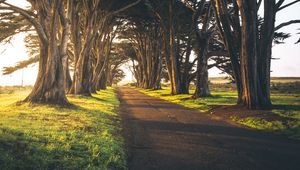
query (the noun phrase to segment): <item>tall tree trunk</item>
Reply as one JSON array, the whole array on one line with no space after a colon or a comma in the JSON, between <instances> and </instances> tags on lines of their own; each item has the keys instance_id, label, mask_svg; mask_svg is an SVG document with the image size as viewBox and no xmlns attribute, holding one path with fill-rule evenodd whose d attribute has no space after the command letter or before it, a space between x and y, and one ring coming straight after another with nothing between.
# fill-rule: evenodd
<instances>
[{"instance_id":1,"label":"tall tree trunk","mask_svg":"<svg viewBox=\"0 0 300 170\"><path fill-rule=\"evenodd\" d=\"M261 34L259 44L257 48L259 49L258 64L258 70L257 70L259 78L258 84L259 88L258 94L259 96L259 101L261 105L262 108L270 108L272 105L270 97L270 69L271 59L272 49L272 45L274 34L274 28L276 9L275 0L265 0L264 3L264 20L260 33Z\"/></svg>"},{"instance_id":2,"label":"tall tree trunk","mask_svg":"<svg viewBox=\"0 0 300 170\"><path fill-rule=\"evenodd\" d=\"M64 56L62 59L63 67L63 71L65 79L65 91L67 92L71 89L72 83L71 75L70 74L69 65L68 56Z\"/></svg>"},{"instance_id":3,"label":"tall tree trunk","mask_svg":"<svg viewBox=\"0 0 300 170\"><path fill-rule=\"evenodd\" d=\"M92 95L91 94L90 90L91 86L91 73L91 55L92 45L94 41L94 38L92 34L93 32L93 28L92 21L90 21L89 24L86 37L85 38L84 46L83 47L78 60L77 63L76 67L74 71L75 76L73 82L74 84L75 82L74 89L74 93L77 94L82 94L88 96Z\"/></svg>"},{"instance_id":4,"label":"tall tree trunk","mask_svg":"<svg viewBox=\"0 0 300 170\"><path fill-rule=\"evenodd\" d=\"M91 93L96 93L98 85L99 84L103 73L105 68L104 69L105 65L105 62L107 61L97 61L97 63L95 67L96 67L94 73L93 78L91 84Z\"/></svg>"},{"instance_id":5,"label":"tall tree trunk","mask_svg":"<svg viewBox=\"0 0 300 170\"><path fill-rule=\"evenodd\" d=\"M81 31L79 15L79 9L80 4L79 1L75 1L71 0L70 3L71 3L69 9L70 7L69 17L71 21L71 41L73 45L74 55L73 62L74 60L74 66L73 81L69 91L68 92L68 93L73 94L75 94L75 85L80 83L74 81L78 81L76 77L79 77L77 69L76 71L78 61L80 54L82 46L81 41Z\"/></svg>"},{"instance_id":6,"label":"tall tree trunk","mask_svg":"<svg viewBox=\"0 0 300 170\"><path fill-rule=\"evenodd\" d=\"M76 67L74 69L74 77L73 81L74 91L73 89L70 91L75 93L73 94L80 94L88 96L92 95L91 94L91 79L92 79L91 75L92 63L91 59L92 55L91 53L92 49L95 39L96 34L99 30L99 25L97 21L96 20L99 16L99 10L101 9L98 9L100 2L99 0L95 1L92 1L94 2L89 4L89 2L87 1L79 1L81 5L85 5L83 6L87 8L82 10L81 13L83 17L78 19L85 19L85 23L82 24L84 25L83 29L77 29L78 32L79 30L79 35L80 35L77 40L79 41L83 41L81 45L82 45L81 50L76 63ZM75 44L74 42L74 47L76 47ZM79 20L78 23L80 22Z\"/></svg>"},{"instance_id":7,"label":"tall tree trunk","mask_svg":"<svg viewBox=\"0 0 300 170\"><path fill-rule=\"evenodd\" d=\"M98 85L97 90L106 90L107 88L107 68L105 68L105 70L103 74L101 74L101 76L99 80L99 84Z\"/></svg>"},{"instance_id":8,"label":"tall tree trunk","mask_svg":"<svg viewBox=\"0 0 300 170\"><path fill-rule=\"evenodd\" d=\"M242 97L243 99L243 83L241 79L241 72L239 59L238 52L230 46L229 53L231 60L231 65L233 72L235 82L237 90L238 95L237 104L242 104L243 102Z\"/></svg>"},{"instance_id":9,"label":"tall tree trunk","mask_svg":"<svg viewBox=\"0 0 300 170\"><path fill-rule=\"evenodd\" d=\"M227 48L230 57L232 69L237 89L238 94L238 98L237 103L239 104L243 104L243 82L241 78L241 74L240 59L239 57L240 53L240 38L241 40L240 33L241 31L239 25L239 15L238 13L234 16L238 22L236 26L232 31L232 28L234 28L230 25L231 21L227 7L225 0L217 0L213 1L213 8L215 12L216 20L219 29L222 35L223 40ZM239 10L235 1L233 1L235 10L239 11Z\"/></svg>"},{"instance_id":10,"label":"tall tree trunk","mask_svg":"<svg viewBox=\"0 0 300 170\"><path fill-rule=\"evenodd\" d=\"M71 14L72 10L72 5L73 5L72 1L68 1L67 7L68 15L66 15L64 14L65 10L63 5L59 5L59 14L62 27L61 35L60 54L62 58L62 62L64 75L65 83L65 90L67 93L70 89L72 84L71 76L70 78L69 64L68 47L68 41L70 37L70 20L69 18Z\"/></svg>"},{"instance_id":11,"label":"tall tree trunk","mask_svg":"<svg viewBox=\"0 0 300 170\"><path fill-rule=\"evenodd\" d=\"M161 78L162 63L161 58L160 48L163 41L159 41L159 33L156 25L152 25L152 26L148 28L147 32L140 32L140 30L132 30L136 33L134 37L135 41L134 45L136 46L135 49L134 47L136 55L138 64L136 66L133 62L134 68L134 73L137 80L138 87L144 88L147 89L159 89L161 88L160 84Z\"/></svg>"},{"instance_id":12,"label":"tall tree trunk","mask_svg":"<svg viewBox=\"0 0 300 170\"><path fill-rule=\"evenodd\" d=\"M223 36L226 41L226 45L230 55L234 73L237 81L240 103L245 105L250 109L266 109L271 107L272 105L270 98L270 68L272 48L272 43L274 35L274 27L276 12L279 10L294 4L294 2L282 7L280 7L284 1L278 1L277 4L275 0L263 0L264 4L264 17L262 24L260 25L257 17L258 5L256 1L251 1L241 0L233 1L234 13L234 20L233 16L229 16L226 0L215 0L215 11L217 11L216 19L219 20L219 27L224 31ZM242 44L238 48L233 44ZM238 61L238 55L240 55L240 64ZM242 20L242 24L239 20L240 17ZM235 50L240 48L240 51Z\"/></svg>"},{"instance_id":13,"label":"tall tree trunk","mask_svg":"<svg viewBox=\"0 0 300 170\"><path fill-rule=\"evenodd\" d=\"M185 94L189 94L189 89L190 83L189 79L190 75L189 76L190 66L190 57L192 49L191 41L192 37L192 30L190 34L188 37L186 51L184 66L184 70L181 76L181 83L182 93Z\"/></svg>"},{"instance_id":14,"label":"tall tree trunk","mask_svg":"<svg viewBox=\"0 0 300 170\"><path fill-rule=\"evenodd\" d=\"M180 86L180 78L178 72L179 74L178 62L175 45L175 41L174 24L174 17L173 19L174 11L173 12L174 4L174 0L169 0L169 50L171 69L171 78L170 76L172 90L171 93L171 94L175 95L176 94L181 94L182 92Z\"/></svg>"},{"instance_id":15,"label":"tall tree trunk","mask_svg":"<svg viewBox=\"0 0 300 170\"><path fill-rule=\"evenodd\" d=\"M58 29L58 24L59 16L58 11L60 6L62 8L63 4L56 0L55 0L53 6L51 10L51 20L49 24L50 26L49 36L48 41L49 39L49 44L43 43L41 42L40 46L41 52L41 64L45 64L45 70L40 67L39 75L36 83L32 91L29 95L24 101L28 102L39 103L48 103L64 105L70 104L69 103L65 95L64 82L64 75L62 61L62 56L59 50L56 36L57 36L58 32L57 27ZM61 39L64 40L66 39Z\"/></svg>"},{"instance_id":16,"label":"tall tree trunk","mask_svg":"<svg viewBox=\"0 0 300 170\"><path fill-rule=\"evenodd\" d=\"M206 54L209 35L207 34L208 33L199 35L201 33L197 33L198 45L199 45L197 49L197 56L198 60L197 67L196 86L196 88L193 98L206 97L210 96L212 94L210 94L208 78L208 67Z\"/></svg>"},{"instance_id":17,"label":"tall tree trunk","mask_svg":"<svg viewBox=\"0 0 300 170\"><path fill-rule=\"evenodd\" d=\"M258 89L257 85L258 85L257 62L257 23L257 13L256 1L238 0L238 4L240 9L242 21L241 44L241 53L240 57L241 71L241 75L243 83L243 103L247 108L251 109L255 109L260 108L260 105L258 95Z\"/></svg>"},{"instance_id":18,"label":"tall tree trunk","mask_svg":"<svg viewBox=\"0 0 300 170\"><path fill-rule=\"evenodd\" d=\"M209 6L204 17L202 24L202 28L200 29L198 25L200 24L196 23L192 23L195 27L196 32L195 30L197 41L198 47L196 50L198 62L197 63L196 87L195 94L194 92L193 98L206 97L210 96L209 84L208 77L208 58L206 54L208 45L210 39L211 33L208 29L210 20L211 18L211 4L209 4ZM196 20L198 19L194 18L192 19L198 21Z\"/></svg>"},{"instance_id":19,"label":"tall tree trunk","mask_svg":"<svg viewBox=\"0 0 300 170\"><path fill-rule=\"evenodd\" d=\"M161 60L162 56L158 53L161 53L157 50L161 47L159 46L156 47L157 53L157 59L155 63L153 64L158 66L156 68L155 66L156 72L156 73L154 81L154 85L153 89L156 90L162 89L161 84L162 68L162 58Z\"/></svg>"},{"instance_id":20,"label":"tall tree trunk","mask_svg":"<svg viewBox=\"0 0 300 170\"><path fill-rule=\"evenodd\" d=\"M110 64L108 65L107 80L107 86L112 87L113 83L113 79L114 79L115 72L118 66L114 66L114 67Z\"/></svg>"},{"instance_id":21,"label":"tall tree trunk","mask_svg":"<svg viewBox=\"0 0 300 170\"><path fill-rule=\"evenodd\" d=\"M111 42L108 43L108 44L105 42L101 42L105 44L103 44L103 48L100 48L100 53L98 54L99 56L97 60L97 62L93 72L93 78L91 84L91 92L94 93L98 90L99 84L101 81L99 80L104 80L100 78L103 77L104 72L107 66L108 66L108 62L111 49ZM110 38L108 38L108 41L110 41ZM106 49L105 47L106 45Z\"/></svg>"}]
</instances>

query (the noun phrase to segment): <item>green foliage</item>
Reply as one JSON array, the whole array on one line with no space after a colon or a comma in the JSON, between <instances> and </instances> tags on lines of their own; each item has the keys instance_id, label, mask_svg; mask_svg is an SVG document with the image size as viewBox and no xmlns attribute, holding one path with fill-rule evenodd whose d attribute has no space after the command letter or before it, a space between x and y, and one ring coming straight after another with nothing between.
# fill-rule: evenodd
<instances>
[{"instance_id":1,"label":"green foliage","mask_svg":"<svg viewBox=\"0 0 300 170\"><path fill-rule=\"evenodd\" d=\"M275 32L274 35L273 42L276 44L284 44L284 40L292 36L291 35L290 33L279 32Z\"/></svg>"},{"instance_id":2,"label":"green foliage","mask_svg":"<svg viewBox=\"0 0 300 170\"><path fill-rule=\"evenodd\" d=\"M31 27L31 24L21 15L16 14L7 10L0 10L0 43L9 43L13 36L21 32L29 31ZM2 4L0 2L1 6L2 8Z\"/></svg>"},{"instance_id":3,"label":"green foliage","mask_svg":"<svg viewBox=\"0 0 300 170\"><path fill-rule=\"evenodd\" d=\"M252 117L243 118L243 119L236 117L231 117L232 120L239 123L249 127L261 130L275 131L282 130L286 127L282 124L282 122L278 121L268 121L260 118Z\"/></svg>"},{"instance_id":4,"label":"green foliage","mask_svg":"<svg viewBox=\"0 0 300 170\"><path fill-rule=\"evenodd\" d=\"M126 76L125 72L121 69L115 69L113 75L114 75L113 78L113 83L112 81L113 84L117 84L123 80Z\"/></svg>"},{"instance_id":5,"label":"green foliage","mask_svg":"<svg viewBox=\"0 0 300 170\"><path fill-rule=\"evenodd\" d=\"M110 89L101 91L91 97L79 96L68 96L69 101L76 105L71 108L64 108L46 105L32 105L28 104L16 105L15 102L25 97L27 93L22 93L0 94L0 161L1 169L126 169L125 153L123 147L123 139L121 136L120 118L116 112L116 108L119 103L112 88L108 88Z\"/></svg>"},{"instance_id":6,"label":"green foliage","mask_svg":"<svg viewBox=\"0 0 300 170\"><path fill-rule=\"evenodd\" d=\"M13 66L3 67L2 69L3 75L8 75L13 73L16 71L27 67L38 62L40 57L39 56L39 39L37 34L35 33L29 33L28 35L27 33L25 40L24 40L26 48L28 49L29 55L30 56L29 58L18 62Z\"/></svg>"},{"instance_id":7,"label":"green foliage","mask_svg":"<svg viewBox=\"0 0 300 170\"><path fill-rule=\"evenodd\" d=\"M30 58L16 63L14 66L4 67L2 69L3 75L8 75L13 73L18 70L25 68L31 65L32 64L34 64L39 61L39 56L37 55L35 56Z\"/></svg>"},{"instance_id":8,"label":"green foliage","mask_svg":"<svg viewBox=\"0 0 300 170\"><path fill-rule=\"evenodd\" d=\"M293 121L286 123L288 124L283 124L283 122L279 121L270 121L260 118L255 117L239 118L234 116L230 118L232 119L232 120L240 124L244 125L248 127L265 131L274 132L296 139L300 139L300 121L298 118L298 121ZM298 110L298 116L300 115Z\"/></svg>"}]
</instances>

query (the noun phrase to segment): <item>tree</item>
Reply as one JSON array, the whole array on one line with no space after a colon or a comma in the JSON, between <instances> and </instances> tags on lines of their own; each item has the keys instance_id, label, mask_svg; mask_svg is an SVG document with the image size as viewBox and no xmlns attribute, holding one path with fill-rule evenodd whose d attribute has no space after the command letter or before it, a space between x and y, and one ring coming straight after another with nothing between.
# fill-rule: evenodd
<instances>
[{"instance_id":1,"label":"tree","mask_svg":"<svg viewBox=\"0 0 300 170\"><path fill-rule=\"evenodd\" d=\"M168 75L168 79L171 83L171 94L176 94L189 93L189 88L190 82L194 79L196 75L193 71L193 67L197 61L196 59L192 61L191 55L193 47L195 44L195 34L194 27L192 27L192 14L191 10L186 7L182 2L173 0L171 1L146 1L146 5L157 19L160 24L163 45L162 43L163 51L162 50L163 59L163 68L166 68Z\"/></svg>"},{"instance_id":2,"label":"tree","mask_svg":"<svg viewBox=\"0 0 300 170\"><path fill-rule=\"evenodd\" d=\"M270 68L272 48L272 44L274 37L274 33L276 29L275 22L276 13L285 8L300 1L298 0L294 1L285 5L282 5L285 0L281 0L276 3L275 0L253 1L245 1L243 0L233 1L229 3L223 0L214 1L216 14L219 28L221 31L225 41L224 41L228 50L239 95L239 103L250 109L267 108L271 107L270 92ZM258 11L262 1L264 4L264 13L261 25L259 22ZM294 23L298 22L288 22L279 25L277 28ZM228 8L232 8L232 11L231 15Z\"/></svg>"},{"instance_id":3,"label":"tree","mask_svg":"<svg viewBox=\"0 0 300 170\"><path fill-rule=\"evenodd\" d=\"M36 103L49 103L60 104L64 105L69 103L65 95L64 86L64 76L63 71L64 69L62 63L63 58L67 56L67 43L69 32L69 24L68 20L66 16L65 6L67 4L57 0L49 2L50 1L38 1L32 0L28 2L32 4L33 9L37 14L29 10L25 10L5 2L6 1L1 1L2 8L16 12L23 16L26 20L32 24L36 31L39 37L40 45L40 50L39 69L37 79L35 84L30 94L24 101ZM59 27L61 27L63 31L60 31Z\"/></svg>"},{"instance_id":4,"label":"tree","mask_svg":"<svg viewBox=\"0 0 300 170\"><path fill-rule=\"evenodd\" d=\"M94 1L75 1L73 7L73 11L74 17L72 18L72 22L75 23L72 27L72 31L73 33L72 38L74 49L78 49L75 53L75 68L74 72L73 83L70 93L87 95L87 96L91 95L91 92L95 92L95 89L92 84L92 80L94 75L94 81L93 83L95 87L100 77L101 70L99 65L96 70L95 75L90 74L92 71L92 60L93 46L96 42L97 34L104 35L103 34L109 25L105 25L113 16L130 8L138 4L142 0L137 0L133 2L128 3L112 1L106 1L96 0ZM82 15L77 15L77 10L81 10L80 13ZM85 8L75 8L82 5ZM116 9L115 6L122 6ZM101 62L96 63L101 65Z\"/></svg>"},{"instance_id":5,"label":"tree","mask_svg":"<svg viewBox=\"0 0 300 170\"><path fill-rule=\"evenodd\" d=\"M202 1L191 1L186 0L184 3L192 12L193 14L191 20L192 30L195 34L196 45L194 48L194 50L196 54L197 59L196 82L196 89L193 98L204 97L210 96L210 94L208 82L208 63L207 65L208 58L207 54L210 40L213 30L213 25L210 21L212 20L211 3L210 1L200 0Z\"/></svg>"},{"instance_id":6,"label":"tree","mask_svg":"<svg viewBox=\"0 0 300 170\"><path fill-rule=\"evenodd\" d=\"M160 33L157 21L153 20L147 20L139 18L132 18L126 21L126 24L123 25L124 29L120 33L119 38L128 39L133 47L135 55L129 56L136 62L133 62L134 66L134 73L137 81L137 85L140 87L150 89L160 89L161 87L160 83L161 79L162 64L161 46L162 42L160 38ZM131 48L126 47L122 50L128 50L128 52L124 51L126 53L130 53Z\"/></svg>"},{"instance_id":7,"label":"tree","mask_svg":"<svg viewBox=\"0 0 300 170\"><path fill-rule=\"evenodd\" d=\"M119 43L114 43L112 49L112 51L110 55L110 61L108 66L108 70L106 71L107 75L107 85L109 86L113 86L111 85L116 84L122 80L125 76L125 72L121 70L121 66L123 66L129 61L132 56L130 56L134 53L135 55L134 48L133 50L131 43L121 42Z\"/></svg>"},{"instance_id":8,"label":"tree","mask_svg":"<svg viewBox=\"0 0 300 170\"><path fill-rule=\"evenodd\" d=\"M3 43L9 43L12 37L17 34L24 32L27 32L32 30L31 28L32 26L23 16L16 12L7 9L9 8L9 7L1 5L0 8L0 42ZM39 57L35 55L33 55L27 60L18 62L15 66L5 67L2 69L3 73L3 75L7 75L12 73L16 71L17 70L22 69L26 67L31 64L38 62ZM38 42L38 38L37 36L31 41L35 41L37 40L36 46L33 47L32 50L38 53L38 49L34 47L39 46Z\"/></svg>"},{"instance_id":9,"label":"tree","mask_svg":"<svg viewBox=\"0 0 300 170\"><path fill-rule=\"evenodd\" d=\"M101 33L96 35L95 45L93 49L96 61L94 63L94 67L92 76L91 87L91 92L94 93L98 90L100 90L97 88L102 86L102 87L106 88L106 82L107 77L105 73L107 71L110 59L112 47L113 39L115 38L116 34L116 30L117 28L114 29L114 25L112 24L113 20L113 17L103 24L108 26L101 28L106 30L101 31Z\"/></svg>"}]
</instances>

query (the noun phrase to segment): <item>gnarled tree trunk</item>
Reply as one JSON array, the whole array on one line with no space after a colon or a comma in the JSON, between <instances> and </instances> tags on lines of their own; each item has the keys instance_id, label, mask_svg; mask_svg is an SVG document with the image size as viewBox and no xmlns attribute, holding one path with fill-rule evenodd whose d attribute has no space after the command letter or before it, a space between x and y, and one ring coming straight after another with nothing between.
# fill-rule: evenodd
<instances>
[{"instance_id":1,"label":"gnarled tree trunk","mask_svg":"<svg viewBox=\"0 0 300 170\"><path fill-rule=\"evenodd\" d=\"M209 23L211 19L211 3L209 3L205 13L204 18L202 22L202 27L200 30L198 21L197 23L198 18L194 18L195 17L201 17L201 15L197 16L197 12L198 13L204 12L203 7L205 4L203 0L202 2L202 7L199 7L198 11L194 13L193 18L194 23L193 24L195 28L196 37L197 43L196 53L198 62L197 63L196 87L195 94L194 92L193 98L206 97L210 96L209 84L208 77L208 63L207 50L211 34L213 34L209 30Z\"/></svg>"},{"instance_id":2,"label":"gnarled tree trunk","mask_svg":"<svg viewBox=\"0 0 300 170\"><path fill-rule=\"evenodd\" d=\"M59 23L59 15L64 15L63 2L56 0L52 3L48 4L47 3L42 5L47 5L51 8L43 9L41 5L39 11L47 11L49 20L41 21L44 30L46 30L48 36L47 43L41 38L40 49L40 63L38 77L32 91L29 95L24 101L28 102L39 103L48 103L64 105L68 104L68 101L65 95L64 83L64 72L62 62L62 58L65 53L66 55L66 48L59 48L57 40L58 31ZM61 40L61 45L67 44L67 38L63 38L68 34L67 28L63 33ZM63 24L64 29L69 26L67 22ZM63 18L66 16L60 16ZM39 19L42 20L42 18Z\"/></svg>"},{"instance_id":3,"label":"gnarled tree trunk","mask_svg":"<svg viewBox=\"0 0 300 170\"><path fill-rule=\"evenodd\" d=\"M207 60L208 60L206 55L209 36L207 33L199 35L201 33L197 33L197 37L199 46L196 51L198 60L197 67L196 84L196 88L193 98L206 97L210 96L209 84L208 77L208 67Z\"/></svg>"}]
</instances>

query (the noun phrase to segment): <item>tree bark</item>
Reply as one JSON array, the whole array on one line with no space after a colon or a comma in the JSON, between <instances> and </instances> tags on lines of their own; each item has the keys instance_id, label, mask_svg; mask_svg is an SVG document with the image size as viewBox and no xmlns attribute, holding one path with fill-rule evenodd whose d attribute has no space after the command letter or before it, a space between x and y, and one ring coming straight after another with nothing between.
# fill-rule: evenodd
<instances>
[{"instance_id":1,"label":"tree bark","mask_svg":"<svg viewBox=\"0 0 300 170\"><path fill-rule=\"evenodd\" d=\"M272 49L272 45L274 34L275 24L274 26L275 20L276 9L275 0L267 0L269 1L264 1L264 19L262 27L261 27L259 43L257 47L259 51L258 52L259 56L258 57L258 65L257 69L258 75L258 83L259 89L258 93L259 97L259 101L262 108L270 108L272 105L270 95L270 69L271 59Z\"/></svg>"},{"instance_id":2,"label":"tree bark","mask_svg":"<svg viewBox=\"0 0 300 170\"><path fill-rule=\"evenodd\" d=\"M28 102L39 103L47 103L63 105L68 105L69 103L65 95L64 82L65 77L64 76L62 61L62 56L61 54L65 51L60 51L57 44L57 38L58 31L57 29L59 25L58 21L59 19L59 7L63 9L63 3L57 0L56 0L49 6L53 6L52 7L49 12L49 23L45 22L44 29L45 30L50 27L48 37L49 43L45 43L44 44L42 40L40 45L41 53L38 79L34 86L32 91L29 95L24 101ZM66 39L62 38L62 45ZM62 12L61 15L65 15ZM46 65L40 65L44 63ZM45 66L45 69L41 68Z\"/></svg>"},{"instance_id":3,"label":"tree bark","mask_svg":"<svg viewBox=\"0 0 300 170\"><path fill-rule=\"evenodd\" d=\"M77 81L78 73L77 69L76 71L78 61L80 54L82 46L81 41L81 33L82 35L81 31L79 13L79 6L82 5L78 2L80 1L75 1L71 0L70 3L71 3L69 9L70 10L69 17L71 21L71 27L70 25L71 31L71 41L73 46L74 56L73 60L74 62L74 72L72 78L73 76L73 81L69 91L68 92L68 93L73 94L75 94L75 85L80 83L78 82L74 82Z\"/></svg>"},{"instance_id":4,"label":"tree bark","mask_svg":"<svg viewBox=\"0 0 300 170\"><path fill-rule=\"evenodd\" d=\"M99 85L98 85L102 79L101 78L104 73L104 71L106 68L108 64L111 50L112 42L113 38L109 35L111 33L107 32L109 33L105 33L104 38L101 35L97 41L99 41L99 46L94 48L98 48L97 53L98 56L95 68L94 68L91 85L91 91L92 93L96 93L96 91ZM103 41L100 40L103 38Z\"/></svg>"},{"instance_id":5,"label":"tree bark","mask_svg":"<svg viewBox=\"0 0 300 170\"><path fill-rule=\"evenodd\" d=\"M238 94L238 98L237 103L239 104L243 104L243 82L241 78L240 57L239 59L240 48L240 44L241 34L240 36L241 29L240 31L239 11L238 7L235 1L233 1L235 10L234 21L236 21L235 26L234 28L230 23L232 23L227 9L227 5L224 0L217 0L213 1L214 5L213 4L216 19L219 30L221 32L223 40L227 48L230 57L232 69L237 89Z\"/></svg>"},{"instance_id":6,"label":"tree bark","mask_svg":"<svg viewBox=\"0 0 300 170\"><path fill-rule=\"evenodd\" d=\"M170 77L172 89L171 94L175 95L176 94L180 94L182 93L182 89L180 87L180 80L178 72L179 72L178 63L178 57L176 53L175 42L174 23L174 19L173 17L174 13L173 8L174 10L174 0L169 0L169 47L170 63L171 73L171 77Z\"/></svg>"},{"instance_id":7,"label":"tree bark","mask_svg":"<svg viewBox=\"0 0 300 170\"><path fill-rule=\"evenodd\" d=\"M83 44L82 50L80 53L78 60L76 64L76 67L74 71L74 81L73 79L74 87L74 94L80 94L88 96L92 95L91 94L90 87L91 89L91 53L93 42L94 44L93 29L93 17L88 20L88 24L86 32L85 40Z\"/></svg>"},{"instance_id":8,"label":"tree bark","mask_svg":"<svg viewBox=\"0 0 300 170\"><path fill-rule=\"evenodd\" d=\"M257 12L256 1L239 0L238 3L240 9L242 21L241 44L241 53L240 57L241 71L241 75L243 82L243 103L247 108L251 109L255 109L260 108L258 93L258 85L257 62L257 55L258 57L257 48Z\"/></svg>"},{"instance_id":9,"label":"tree bark","mask_svg":"<svg viewBox=\"0 0 300 170\"><path fill-rule=\"evenodd\" d=\"M211 4L209 3L208 7L206 10L204 18L202 23L202 27L200 30L198 21L197 23L198 18L194 18L195 17L201 17L196 15L196 12L193 16L193 23L195 29L197 44L198 45L196 50L197 56L197 61L198 59L197 66L196 85L196 89L193 98L206 97L211 96L209 88L208 73L208 63L207 49L211 34L211 31L209 31L209 23L211 19ZM202 12L202 7L200 8L198 12ZM204 7L204 2L203 5Z\"/></svg>"},{"instance_id":10,"label":"tree bark","mask_svg":"<svg viewBox=\"0 0 300 170\"><path fill-rule=\"evenodd\" d=\"M209 42L209 37L208 33L206 33L199 35L201 33L197 33L197 37L199 46L197 49L197 56L198 60L197 67L196 86L196 89L194 95L193 93L193 98L206 97L211 96L209 88L208 73L208 67L207 60L208 60L206 55L208 40Z\"/></svg>"}]
</instances>

